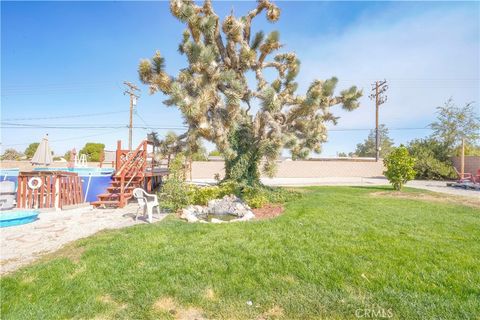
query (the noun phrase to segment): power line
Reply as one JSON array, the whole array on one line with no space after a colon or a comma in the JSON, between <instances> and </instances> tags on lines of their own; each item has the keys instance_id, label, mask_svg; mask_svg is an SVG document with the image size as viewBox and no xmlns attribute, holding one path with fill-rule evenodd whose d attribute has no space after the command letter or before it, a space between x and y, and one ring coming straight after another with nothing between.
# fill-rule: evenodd
<instances>
[{"instance_id":1,"label":"power line","mask_svg":"<svg viewBox=\"0 0 480 320\"><path fill-rule=\"evenodd\" d=\"M96 129L123 129L128 127L128 125L102 125L98 126L84 125L62 126L52 125L41 125L25 124L3 123L1 128L32 129ZM145 126L133 126L133 128L140 129L158 129L162 130L175 129L188 129L188 126L169 126L149 125L145 122ZM374 130L371 128L331 128L327 131L343 132L354 131L367 131ZM409 127L387 128L391 131L418 130L432 130L427 126L423 127Z\"/></svg>"},{"instance_id":2,"label":"power line","mask_svg":"<svg viewBox=\"0 0 480 320\"><path fill-rule=\"evenodd\" d=\"M123 113L128 112L128 110L124 110L120 111L114 111L110 112L94 113L83 114L71 115L56 116L42 117L36 117L20 118L16 118L2 119L2 123L4 121L19 121L40 120L59 119L74 118L87 117L103 115L107 115Z\"/></svg>"},{"instance_id":3,"label":"power line","mask_svg":"<svg viewBox=\"0 0 480 320\"><path fill-rule=\"evenodd\" d=\"M109 81L106 80L102 81L94 81L72 82L62 82L56 83L24 84L15 84L2 86L3 89L20 89L25 88L29 89L31 88L36 89L34 88L55 87L61 87L70 86L74 87L85 86L96 86L100 84L112 84L119 83L116 81Z\"/></svg>"},{"instance_id":4,"label":"power line","mask_svg":"<svg viewBox=\"0 0 480 320\"><path fill-rule=\"evenodd\" d=\"M54 142L67 141L74 140L91 137L98 136L103 136L121 131L119 130L112 130L114 131L99 133L89 135L79 136L61 139L50 140L50 142ZM27 142L25 143L20 143L14 144L4 145L4 147L8 147L22 145L28 145L32 142Z\"/></svg>"},{"instance_id":5,"label":"power line","mask_svg":"<svg viewBox=\"0 0 480 320\"><path fill-rule=\"evenodd\" d=\"M136 109L134 112L137 117L145 124L145 126L149 127L149 129L152 129L152 126L149 126L149 125L144 119L138 112Z\"/></svg>"},{"instance_id":6,"label":"power line","mask_svg":"<svg viewBox=\"0 0 480 320\"><path fill-rule=\"evenodd\" d=\"M129 125L113 126L13 126L9 125L5 126L2 125L2 129L66 129L64 130L71 129L75 130L80 129L122 129L129 128ZM137 126L133 126L132 129L146 129L169 130L184 130L188 127L163 127Z\"/></svg>"}]
</instances>

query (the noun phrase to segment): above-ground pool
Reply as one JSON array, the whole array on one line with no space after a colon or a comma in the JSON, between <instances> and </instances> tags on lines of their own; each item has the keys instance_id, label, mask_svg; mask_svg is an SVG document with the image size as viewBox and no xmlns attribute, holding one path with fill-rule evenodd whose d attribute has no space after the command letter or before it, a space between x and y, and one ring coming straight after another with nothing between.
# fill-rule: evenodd
<instances>
[{"instance_id":1,"label":"above-ground pool","mask_svg":"<svg viewBox=\"0 0 480 320\"><path fill-rule=\"evenodd\" d=\"M42 167L33 169L36 171L62 171L78 173L82 184L82 190L85 202L91 202L96 201L99 194L106 193L107 188L110 184L115 169L109 168L64 168ZM0 181L4 181L6 180L15 182L17 184L19 169L2 169L0 172Z\"/></svg>"},{"instance_id":2,"label":"above-ground pool","mask_svg":"<svg viewBox=\"0 0 480 320\"><path fill-rule=\"evenodd\" d=\"M38 218L39 211L35 210L20 210L18 211L12 211L0 213L0 228L5 227L14 226L29 223L34 221Z\"/></svg>"}]
</instances>

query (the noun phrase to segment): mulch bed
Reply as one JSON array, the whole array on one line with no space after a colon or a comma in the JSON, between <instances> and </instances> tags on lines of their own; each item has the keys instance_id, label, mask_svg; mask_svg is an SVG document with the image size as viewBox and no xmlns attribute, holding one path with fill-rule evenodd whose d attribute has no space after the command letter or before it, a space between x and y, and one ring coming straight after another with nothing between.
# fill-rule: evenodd
<instances>
[{"instance_id":1,"label":"mulch bed","mask_svg":"<svg viewBox=\"0 0 480 320\"><path fill-rule=\"evenodd\" d=\"M284 207L280 204L268 204L261 208L252 209L255 215L255 219L268 219L276 217L282 214L284 210Z\"/></svg>"}]
</instances>

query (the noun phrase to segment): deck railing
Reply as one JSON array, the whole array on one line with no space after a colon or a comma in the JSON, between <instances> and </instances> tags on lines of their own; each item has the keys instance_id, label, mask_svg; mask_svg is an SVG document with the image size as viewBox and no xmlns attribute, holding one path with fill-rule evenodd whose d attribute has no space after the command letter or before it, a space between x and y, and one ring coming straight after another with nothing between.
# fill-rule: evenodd
<instances>
[{"instance_id":1,"label":"deck railing","mask_svg":"<svg viewBox=\"0 0 480 320\"><path fill-rule=\"evenodd\" d=\"M121 149L121 142L118 142L116 158L116 168L115 179L119 181L120 195L119 194L120 207L124 206L126 201L125 196L125 192L133 179L142 179L144 178L147 161L147 155L148 153L147 148L148 144L147 140L143 140L134 151L124 150Z\"/></svg>"}]
</instances>

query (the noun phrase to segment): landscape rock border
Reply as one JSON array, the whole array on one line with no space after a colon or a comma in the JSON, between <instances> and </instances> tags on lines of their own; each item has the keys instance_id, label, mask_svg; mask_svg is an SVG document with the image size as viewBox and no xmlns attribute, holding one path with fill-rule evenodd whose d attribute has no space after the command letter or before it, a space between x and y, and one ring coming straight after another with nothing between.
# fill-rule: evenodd
<instances>
[{"instance_id":1,"label":"landscape rock border","mask_svg":"<svg viewBox=\"0 0 480 320\"><path fill-rule=\"evenodd\" d=\"M227 195L220 199L210 200L207 206L191 205L186 208L182 209L182 213L180 217L190 223L200 222L201 223L207 223L209 222L201 218L209 214L222 215L232 215L238 217L229 221L212 218L211 223L222 223L243 221L247 221L255 218L255 215L248 205L235 195Z\"/></svg>"}]
</instances>

